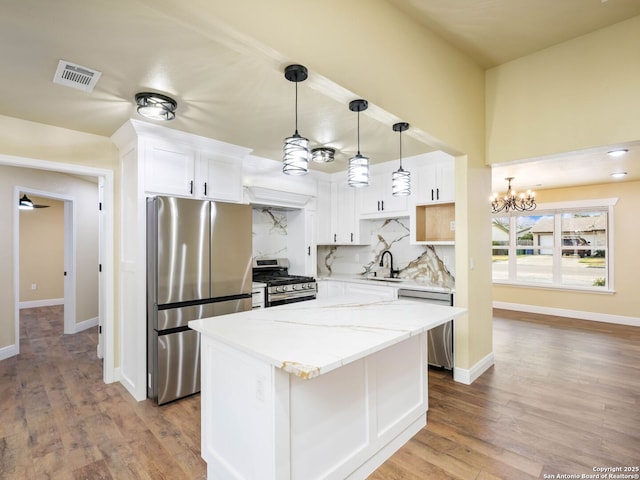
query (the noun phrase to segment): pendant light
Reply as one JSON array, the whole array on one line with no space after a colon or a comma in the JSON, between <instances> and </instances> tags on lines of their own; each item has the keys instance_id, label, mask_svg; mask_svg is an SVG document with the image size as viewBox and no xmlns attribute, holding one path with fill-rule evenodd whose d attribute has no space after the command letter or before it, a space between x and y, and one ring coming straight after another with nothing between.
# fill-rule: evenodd
<instances>
[{"instance_id":1,"label":"pendant light","mask_svg":"<svg viewBox=\"0 0 640 480\"><path fill-rule=\"evenodd\" d=\"M403 169L402 164L402 132L407 130L409 128L409 124L405 122L399 122L392 126L393 131L399 132L399 138L400 165L398 170L393 172L392 177L392 196L406 196L410 195L410 172Z\"/></svg>"},{"instance_id":2,"label":"pendant light","mask_svg":"<svg viewBox=\"0 0 640 480\"><path fill-rule=\"evenodd\" d=\"M363 99L350 101L349 108L352 111L357 112L358 116L357 131L357 154L353 157L349 159L348 170L348 185L354 187L365 187L369 185L369 158L360 154L360 123L359 118L360 112L366 110L368 107L368 102Z\"/></svg>"},{"instance_id":3,"label":"pendant light","mask_svg":"<svg viewBox=\"0 0 640 480\"><path fill-rule=\"evenodd\" d=\"M297 107L298 101L298 92L297 83L304 81L308 75L307 68L301 65L294 64L286 67L284 73L286 79L295 83L295 131L292 136L285 138L283 150L283 173L290 175L303 175L308 173L308 165L310 153L309 146L309 140L299 135L297 126L298 116L298 111Z\"/></svg>"}]
</instances>

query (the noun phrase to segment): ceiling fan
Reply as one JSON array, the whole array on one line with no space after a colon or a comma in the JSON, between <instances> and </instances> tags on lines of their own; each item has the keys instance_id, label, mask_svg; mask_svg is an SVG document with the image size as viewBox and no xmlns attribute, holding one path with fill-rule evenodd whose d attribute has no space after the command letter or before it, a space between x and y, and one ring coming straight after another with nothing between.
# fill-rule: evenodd
<instances>
[{"instance_id":1,"label":"ceiling fan","mask_svg":"<svg viewBox=\"0 0 640 480\"><path fill-rule=\"evenodd\" d=\"M24 210L30 210L36 208L48 208L49 206L50 205L45 205L35 204L32 200L28 198L26 194L23 194L19 201L19 209Z\"/></svg>"}]
</instances>

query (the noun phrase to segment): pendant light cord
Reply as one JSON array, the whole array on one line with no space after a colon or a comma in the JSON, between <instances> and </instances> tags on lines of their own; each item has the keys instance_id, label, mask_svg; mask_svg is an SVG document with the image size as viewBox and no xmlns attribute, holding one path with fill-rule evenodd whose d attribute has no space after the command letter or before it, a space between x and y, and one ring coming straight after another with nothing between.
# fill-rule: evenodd
<instances>
[{"instance_id":1,"label":"pendant light cord","mask_svg":"<svg viewBox=\"0 0 640 480\"><path fill-rule=\"evenodd\" d=\"M357 118L357 153L359 157L360 155L360 142L359 144L360 138L360 122L359 120L360 112L358 109Z\"/></svg>"},{"instance_id":2,"label":"pendant light cord","mask_svg":"<svg viewBox=\"0 0 640 480\"><path fill-rule=\"evenodd\" d=\"M400 169L402 169L402 130L400 130L399 143L400 162Z\"/></svg>"},{"instance_id":3,"label":"pendant light cord","mask_svg":"<svg viewBox=\"0 0 640 480\"><path fill-rule=\"evenodd\" d=\"M295 84L295 135L298 135L298 90L297 86L298 84L296 81Z\"/></svg>"}]
</instances>

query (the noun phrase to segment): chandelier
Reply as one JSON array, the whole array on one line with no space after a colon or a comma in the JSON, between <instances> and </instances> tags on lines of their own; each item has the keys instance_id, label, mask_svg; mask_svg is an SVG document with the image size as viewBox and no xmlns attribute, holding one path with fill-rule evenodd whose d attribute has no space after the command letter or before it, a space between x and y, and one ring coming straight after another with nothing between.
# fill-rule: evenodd
<instances>
[{"instance_id":1,"label":"chandelier","mask_svg":"<svg viewBox=\"0 0 640 480\"><path fill-rule=\"evenodd\" d=\"M515 177L507 177L508 185L507 193L500 197L496 192L490 197L492 209L492 213L495 214L503 211L508 212L511 210L521 212L534 210L536 208L535 197L535 193L530 190L519 195L511 188L511 182Z\"/></svg>"}]
</instances>

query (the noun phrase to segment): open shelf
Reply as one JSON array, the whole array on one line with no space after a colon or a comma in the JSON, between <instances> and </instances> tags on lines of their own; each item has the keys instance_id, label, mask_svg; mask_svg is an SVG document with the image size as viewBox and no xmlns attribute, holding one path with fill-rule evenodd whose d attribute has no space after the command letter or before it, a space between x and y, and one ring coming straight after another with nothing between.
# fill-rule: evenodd
<instances>
[{"instance_id":1,"label":"open shelf","mask_svg":"<svg viewBox=\"0 0 640 480\"><path fill-rule=\"evenodd\" d=\"M415 222L415 226L416 230L415 235L416 242L451 242L455 241L455 202L449 203L416 205Z\"/></svg>"}]
</instances>

